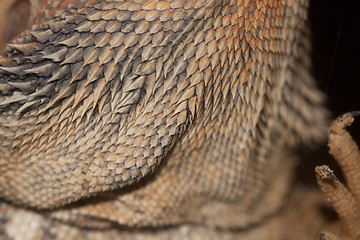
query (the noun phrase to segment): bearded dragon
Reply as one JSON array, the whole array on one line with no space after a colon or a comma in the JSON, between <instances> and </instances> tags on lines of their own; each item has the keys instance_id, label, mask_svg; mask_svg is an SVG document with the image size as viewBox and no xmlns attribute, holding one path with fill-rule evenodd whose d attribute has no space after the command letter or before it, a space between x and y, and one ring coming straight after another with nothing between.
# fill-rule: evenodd
<instances>
[{"instance_id":1,"label":"bearded dragon","mask_svg":"<svg viewBox=\"0 0 360 240\"><path fill-rule=\"evenodd\" d=\"M105 0L31 0L30 19L24 31L9 42L0 58L0 192L1 204L0 237L12 239L21 236L27 239L132 239L138 237L148 239L222 238L227 239L264 239L264 235L276 239L293 235L296 224L276 215L287 197L297 156L293 150L301 144L309 145L323 140L327 127L327 112L323 106L324 96L318 91L310 73L311 61L309 56L311 48L307 16L308 0ZM297 204L301 209L306 201Z\"/></svg>"}]
</instances>

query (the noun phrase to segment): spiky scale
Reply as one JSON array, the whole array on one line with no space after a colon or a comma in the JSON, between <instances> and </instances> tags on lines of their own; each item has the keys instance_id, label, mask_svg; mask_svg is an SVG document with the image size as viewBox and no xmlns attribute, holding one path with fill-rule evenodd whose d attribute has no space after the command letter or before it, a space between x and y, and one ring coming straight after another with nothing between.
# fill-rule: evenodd
<instances>
[{"instance_id":1,"label":"spiky scale","mask_svg":"<svg viewBox=\"0 0 360 240\"><path fill-rule=\"evenodd\" d=\"M141 34L146 33L149 29L150 23L148 22L143 21L142 23L141 21L135 29L134 32L137 34Z\"/></svg>"},{"instance_id":2,"label":"spiky scale","mask_svg":"<svg viewBox=\"0 0 360 240\"><path fill-rule=\"evenodd\" d=\"M86 113L92 111L90 110L94 110L91 108L95 105L94 102L94 94L90 94L90 95L86 97L83 101L82 110L81 116L79 117L83 118L85 114Z\"/></svg>"},{"instance_id":3,"label":"spiky scale","mask_svg":"<svg viewBox=\"0 0 360 240\"><path fill-rule=\"evenodd\" d=\"M105 30L107 22L105 21L96 21L98 22L93 22L91 26L90 27L90 32L92 33L96 33L105 32Z\"/></svg>"},{"instance_id":4,"label":"spiky scale","mask_svg":"<svg viewBox=\"0 0 360 240\"><path fill-rule=\"evenodd\" d=\"M147 75L155 71L155 62L153 59L152 61L148 61L143 64L139 65L135 68L134 73L138 75Z\"/></svg>"},{"instance_id":5,"label":"spiky scale","mask_svg":"<svg viewBox=\"0 0 360 240\"><path fill-rule=\"evenodd\" d=\"M146 12L142 10L137 12L136 12L131 15L130 20L130 21L134 22L138 22L139 21L144 20Z\"/></svg>"},{"instance_id":6,"label":"spiky scale","mask_svg":"<svg viewBox=\"0 0 360 240\"><path fill-rule=\"evenodd\" d=\"M100 11L94 11L86 17L88 18L87 19L93 22L96 21L100 20L103 13Z\"/></svg>"},{"instance_id":7,"label":"spiky scale","mask_svg":"<svg viewBox=\"0 0 360 240\"><path fill-rule=\"evenodd\" d=\"M54 97L56 98L51 99L51 100L46 106L44 110L50 109L52 107L62 99L66 98L73 94L75 89L75 87L74 85L70 85L61 89L59 93Z\"/></svg>"},{"instance_id":8,"label":"spiky scale","mask_svg":"<svg viewBox=\"0 0 360 240\"><path fill-rule=\"evenodd\" d=\"M67 74L69 71L69 66L65 65L66 66L63 66L52 74L51 78L49 78L47 82L49 83L60 80L62 78L67 75Z\"/></svg>"},{"instance_id":9,"label":"spiky scale","mask_svg":"<svg viewBox=\"0 0 360 240\"><path fill-rule=\"evenodd\" d=\"M99 56L99 64L100 66L107 63L113 59L113 50L108 46L109 47L105 47L101 49L101 52Z\"/></svg>"},{"instance_id":10,"label":"spiky scale","mask_svg":"<svg viewBox=\"0 0 360 240\"><path fill-rule=\"evenodd\" d=\"M81 36L80 33L75 33L75 34L68 38L60 42L59 43L59 44L64 45L69 48L72 47L77 46L78 43Z\"/></svg>"},{"instance_id":11,"label":"spiky scale","mask_svg":"<svg viewBox=\"0 0 360 240\"><path fill-rule=\"evenodd\" d=\"M108 9L110 10L106 11L102 14L102 19L106 20L109 21L107 20L112 20L116 19L116 17L119 13L119 11L115 9Z\"/></svg>"},{"instance_id":12,"label":"spiky scale","mask_svg":"<svg viewBox=\"0 0 360 240\"><path fill-rule=\"evenodd\" d=\"M193 73L199 69L199 65L198 61L190 60L189 61L189 65L186 70L186 78L189 78Z\"/></svg>"},{"instance_id":13,"label":"spiky scale","mask_svg":"<svg viewBox=\"0 0 360 240\"><path fill-rule=\"evenodd\" d=\"M121 30L122 24L122 23L118 21L108 21L106 26L105 29L106 32L114 34L114 33L119 32L120 28Z\"/></svg>"},{"instance_id":14,"label":"spiky scale","mask_svg":"<svg viewBox=\"0 0 360 240\"><path fill-rule=\"evenodd\" d=\"M87 74L87 77L85 85L86 86L92 83L100 78L100 77L103 73L103 69L100 65L100 63L93 63L90 67L90 68Z\"/></svg>"},{"instance_id":15,"label":"spiky scale","mask_svg":"<svg viewBox=\"0 0 360 240\"><path fill-rule=\"evenodd\" d=\"M39 43L44 43L49 40L50 36L54 33L50 30L52 29L48 29L44 31L33 31L32 30L31 35L35 37L37 41L41 42Z\"/></svg>"},{"instance_id":16,"label":"spiky scale","mask_svg":"<svg viewBox=\"0 0 360 240\"><path fill-rule=\"evenodd\" d=\"M85 21L83 22L78 26L74 29L77 31L81 33L83 32L86 33L90 31L92 25L92 21Z\"/></svg>"},{"instance_id":17,"label":"spiky scale","mask_svg":"<svg viewBox=\"0 0 360 240\"><path fill-rule=\"evenodd\" d=\"M24 43L20 44L12 43L13 44L8 43L7 46L11 49L17 50L21 52L26 56L28 56L34 54L36 50L36 43Z\"/></svg>"},{"instance_id":18,"label":"spiky scale","mask_svg":"<svg viewBox=\"0 0 360 240\"><path fill-rule=\"evenodd\" d=\"M53 52L54 53L44 55L44 57L42 58L52 60L54 62L59 62L63 61L68 51L68 48L66 47L61 47L61 48L57 50L59 51Z\"/></svg>"},{"instance_id":19,"label":"spiky scale","mask_svg":"<svg viewBox=\"0 0 360 240\"><path fill-rule=\"evenodd\" d=\"M118 67L111 62L108 64L106 64L104 72L105 82L106 83L110 82L111 80L115 79L115 78L118 73Z\"/></svg>"},{"instance_id":20,"label":"spiky scale","mask_svg":"<svg viewBox=\"0 0 360 240\"><path fill-rule=\"evenodd\" d=\"M94 95L93 96L93 107L95 110L95 107L98 103L100 99L104 93L104 88L105 90L107 86L107 82L103 80L105 79L100 79L97 84L94 90L93 91Z\"/></svg>"},{"instance_id":21,"label":"spiky scale","mask_svg":"<svg viewBox=\"0 0 360 240\"><path fill-rule=\"evenodd\" d=\"M78 48L83 48L88 47L93 45L95 41L95 36L92 34L85 34L85 36L81 36L83 37L79 40L79 43L77 47Z\"/></svg>"},{"instance_id":22,"label":"spiky scale","mask_svg":"<svg viewBox=\"0 0 360 240\"><path fill-rule=\"evenodd\" d=\"M12 103L24 102L27 98L26 97L22 92L16 91L9 97L5 97L5 98L1 103L0 101L0 106L3 106L8 105Z\"/></svg>"},{"instance_id":23,"label":"spiky scale","mask_svg":"<svg viewBox=\"0 0 360 240\"><path fill-rule=\"evenodd\" d=\"M81 80L87 75L87 71L89 68L89 66L85 66L84 67L83 62L79 62L71 66L71 70L70 71L71 75L70 84L71 84L77 81Z\"/></svg>"},{"instance_id":24,"label":"spiky scale","mask_svg":"<svg viewBox=\"0 0 360 240\"><path fill-rule=\"evenodd\" d=\"M97 34L95 38L95 47L98 48L104 47L104 46L108 44L110 39L111 35L110 33L104 33L102 34Z\"/></svg>"},{"instance_id":25,"label":"spiky scale","mask_svg":"<svg viewBox=\"0 0 360 240\"><path fill-rule=\"evenodd\" d=\"M83 50L83 48L77 48L79 49L73 48L71 49L70 49L66 55L65 59L61 63L61 65L70 64L72 64L78 62L82 60Z\"/></svg>"},{"instance_id":26,"label":"spiky scale","mask_svg":"<svg viewBox=\"0 0 360 240\"><path fill-rule=\"evenodd\" d=\"M51 76L52 72L55 67L53 63L44 63L46 64L36 66L36 64L34 68L26 69L25 68L24 72L30 74L34 74L40 77L47 77Z\"/></svg>"},{"instance_id":27,"label":"spiky scale","mask_svg":"<svg viewBox=\"0 0 360 240\"><path fill-rule=\"evenodd\" d=\"M21 75L22 75L26 72L24 72L25 66L20 66L10 67L6 67L0 66L0 70L11 73Z\"/></svg>"},{"instance_id":28,"label":"spiky scale","mask_svg":"<svg viewBox=\"0 0 360 240\"><path fill-rule=\"evenodd\" d=\"M127 49L130 47L135 45L138 41L139 37L138 35L134 33L129 33L131 34L127 34L127 36L124 40L124 44L126 50Z\"/></svg>"},{"instance_id":29,"label":"spiky scale","mask_svg":"<svg viewBox=\"0 0 360 240\"><path fill-rule=\"evenodd\" d=\"M115 48L121 46L123 43L125 38L125 34L124 34L120 32L116 32L118 33L111 34L109 42L109 45L113 48Z\"/></svg>"},{"instance_id":30,"label":"spiky scale","mask_svg":"<svg viewBox=\"0 0 360 240\"><path fill-rule=\"evenodd\" d=\"M14 87L20 90L22 90L20 91L26 93L33 92L35 89L35 82L33 81L27 81L13 82L9 82L11 81L7 82L8 85L9 83L9 85Z\"/></svg>"},{"instance_id":31,"label":"spiky scale","mask_svg":"<svg viewBox=\"0 0 360 240\"><path fill-rule=\"evenodd\" d=\"M54 93L55 84L49 84L40 89L29 95L28 96L29 100L32 100L33 98L40 97L48 97L52 94Z\"/></svg>"},{"instance_id":32,"label":"spiky scale","mask_svg":"<svg viewBox=\"0 0 360 240\"><path fill-rule=\"evenodd\" d=\"M88 47L87 49L86 47L83 53L83 65L84 67L97 61L99 54L99 49L92 47Z\"/></svg>"}]
</instances>

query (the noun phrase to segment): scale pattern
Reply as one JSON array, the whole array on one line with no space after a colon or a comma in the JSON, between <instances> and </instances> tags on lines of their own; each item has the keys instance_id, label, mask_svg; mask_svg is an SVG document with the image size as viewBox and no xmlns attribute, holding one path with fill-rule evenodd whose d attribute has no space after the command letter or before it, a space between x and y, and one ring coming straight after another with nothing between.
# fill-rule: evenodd
<instances>
[{"instance_id":1,"label":"scale pattern","mask_svg":"<svg viewBox=\"0 0 360 240\"><path fill-rule=\"evenodd\" d=\"M7 46L6 53L0 56L0 197L13 204L40 210L50 218L90 228L105 228L118 225L134 228L143 227L159 227L188 223L194 223L217 228L245 228L276 212L288 190L295 161L291 149L302 142L308 144L321 140L326 130L326 111L322 108L323 96L316 88L310 74L310 44L307 26L307 1L303 0L164 0L108 0L104 1L33 1L32 27Z\"/></svg>"}]
</instances>

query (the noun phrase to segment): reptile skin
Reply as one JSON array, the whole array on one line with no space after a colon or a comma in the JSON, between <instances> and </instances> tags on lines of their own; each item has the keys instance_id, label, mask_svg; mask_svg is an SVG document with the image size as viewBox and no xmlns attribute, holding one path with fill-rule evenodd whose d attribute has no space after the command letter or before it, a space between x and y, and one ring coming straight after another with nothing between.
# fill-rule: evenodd
<instances>
[{"instance_id":1,"label":"reptile skin","mask_svg":"<svg viewBox=\"0 0 360 240\"><path fill-rule=\"evenodd\" d=\"M16 218L25 227L28 215L39 226L33 239L60 239L75 231L78 239L89 230L93 238L136 236L136 229L163 229L166 238L175 239L171 234L174 226L182 233L187 226L199 226L200 234L227 229L254 229L269 216L275 214L283 204L284 196L288 193L296 157L292 150L301 143L309 145L323 139L327 127L326 112L322 106L323 96L316 88L309 71L311 64L306 0L155 0L57 1L33 0L31 10L30 27L8 45L4 54L0 58L0 198L4 200L0 208L5 220L0 221L0 235L12 239L11 225Z\"/></svg>"}]
</instances>

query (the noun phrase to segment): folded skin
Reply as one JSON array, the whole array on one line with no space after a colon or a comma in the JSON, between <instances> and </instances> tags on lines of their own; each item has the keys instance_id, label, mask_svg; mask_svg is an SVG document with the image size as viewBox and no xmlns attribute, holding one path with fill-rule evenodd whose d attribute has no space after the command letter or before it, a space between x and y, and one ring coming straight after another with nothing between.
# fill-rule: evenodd
<instances>
[{"instance_id":1,"label":"folded skin","mask_svg":"<svg viewBox=\"0 0 360 240\"><path fill-rule=\"evenodd\" d=\"M289 188L291 172L297 158L290 153L292 148L302 142L310 144L321 139L326 131L326 111L322 108L323 95L317 90L309 73L310 64L309 55L310 46L307 25L307 1L258 1L226 0L195 1L189 0L151 1L43 1L32 1L30 28L7 46L6 53L0 56L0 197L15 205L44 210L53 217L87 227L105 227L114 224L140 227L172 225L188 222L223 228L245 228L277 210Z\"/></svg>"}]
</instances>

